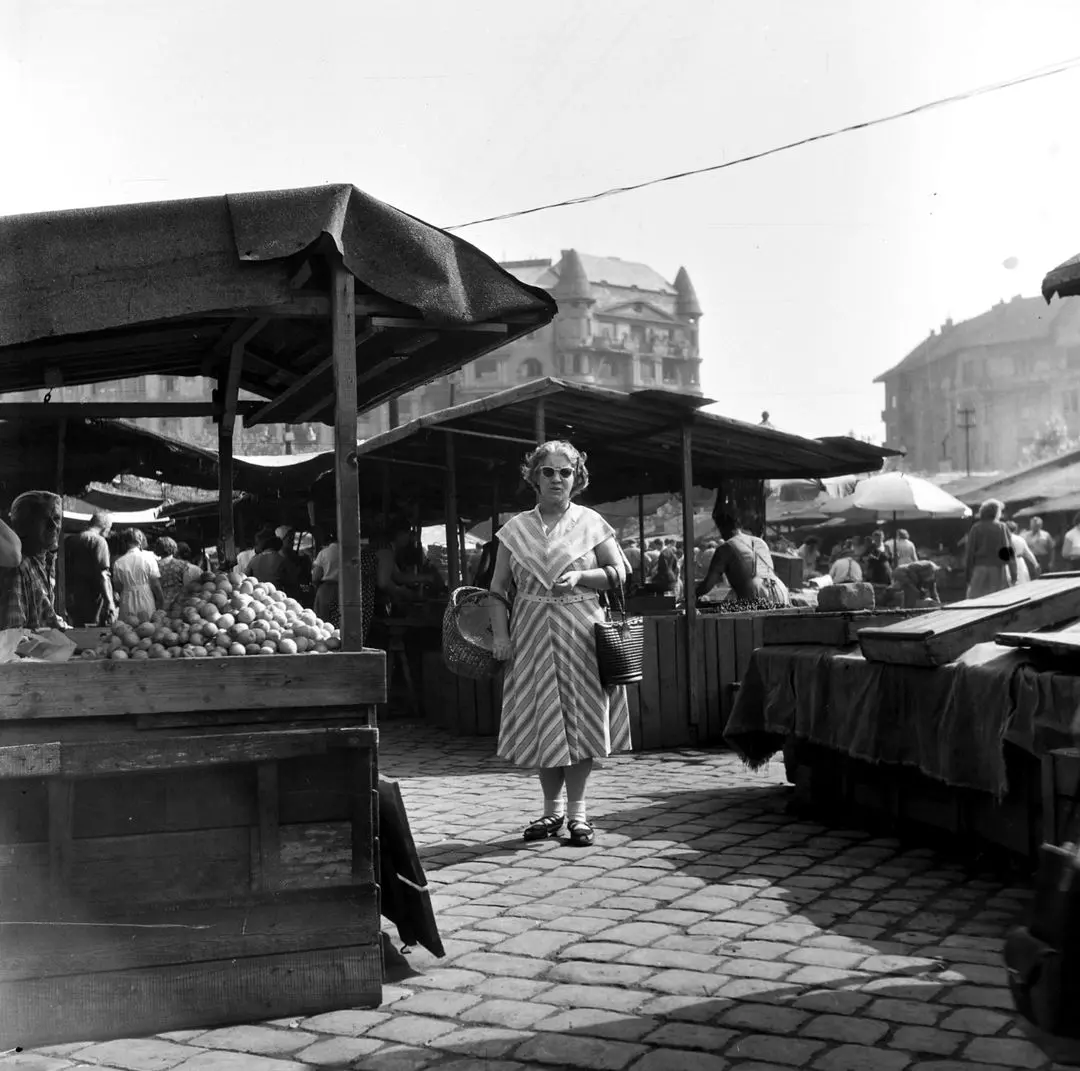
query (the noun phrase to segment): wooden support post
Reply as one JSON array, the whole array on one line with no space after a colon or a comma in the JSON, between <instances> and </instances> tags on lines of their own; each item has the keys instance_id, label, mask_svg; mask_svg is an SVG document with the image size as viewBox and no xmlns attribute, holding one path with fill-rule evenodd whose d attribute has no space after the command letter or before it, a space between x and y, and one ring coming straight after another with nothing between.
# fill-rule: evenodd
<instances>
[{"instance_id":1,"label":"wooden support post","mask_svg":"<svg viewBox=\"0 0 1080 1071\"><path fill-rule=\"evenodd\" d=\"M450 585L452 589L461 584L460 529L458 514L455 445L453 435L445 435L447 474L445 489L445 524L447 547L447 562Z\"/></svg>"},{"instance_id":2,"label":"wooden support post","mask_svg":"<svg viewBox=\"0 0 1080 1071\"><path fill-rule=\"evenodd\" d=\"M638 524L640 561L639 566L640 580L643 586L647 581L647 567L645 549L644 495L638 494Z\"/></svg>"},{"instance_id":3,"label":"wooden support post","mask_svg":"<svg viewBox=\"0 0 1080 1071\"><path fill-rule=\"evenodd\" d=\"M546 425L545 402L542 398L536 402L535 413L535 439L538 446L547 441L546 438Z\"/></svg>"},{"instance_id":4,"label":"wooden support post","mask_svg":"<svg viewBox=\"0 0 1080 1071\"><path fill-rule=\"evenodd\" d=\"M388 425L389 429L393 429L399 426L400 419L399 412L399 404L397 398L391 398L388 403Z\"/></svg>"},{"instance_id":5,"label":"wooden support post","mask_svg":"<svg viewBox=\"0 0 1080 1071\"><path fill-rule=\"evenodd\" d=\"M692 432L691 426L688 422L681 428L682 470L684 574L684 587L686 630L686 660L685 675L688 698L689 721L692 726L699 727L701 711L699 705L699 683L697 675L697 654L700 641L694 585L694 530Z\"/></svg>"},{"instance_id":6,"label":"wooden support post","mask_svg":"<svg viewBox=\"0 0 1080 1071\"><path fill-rule=\"evenodd\" d=\"M500 502L499 485L497 472L493 471L492 478L491 522L491 534L490 538L494 539L499 526L500 512Z\"/></svg>"},{"instance_id":7,"label":"wooden support post","mask_svg":"<svg viewBox=\"0 0 1080 1071\"><path fill-rule=\"evenodd\" d=\"M348 652L363 650L363 621L361 585L359 495L357 449L357 397L355 291L354 277L338 259L331 262L331 320L335 399L334 406L336 499L337 503L337 534L340 551L339 590L341 649Z\"/></svg>"},{"instance_id":8,"label":"wooden support post","mask_svg":"<svg viewBox=\"0 0 1080 1071\"><path fill-rule=\"evenodd\" d=\"M61 516L61 523L55 567L55 577L54 610L59 617L66 619L66 595L65 538ZM64 487L64 477L66 446L67 420L62 418L58 423L57 436L56 493L61 498L61 511L63 511Z\"/></svg>"},{"instance_id":9,"label":"wooden support post","mask_svg":"<svg viewBox=\"0 0 1080 1071\"><path fill-rule=\"evenodd\" d=\"M218 432L219 472L219 506L220 526L219 549L222 567L227 569L236 563L237 553L234 525L233 496L233 446L240 378L243 364L244 348L250 336L247 332L232 344L226 375L219 383L221 410Z\"/></svg>"}]
</instances>

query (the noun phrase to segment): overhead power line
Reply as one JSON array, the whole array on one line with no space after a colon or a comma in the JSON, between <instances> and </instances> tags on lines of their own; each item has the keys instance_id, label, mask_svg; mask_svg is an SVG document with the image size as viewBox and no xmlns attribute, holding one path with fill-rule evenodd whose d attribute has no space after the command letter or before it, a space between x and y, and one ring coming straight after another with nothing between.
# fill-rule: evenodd
<instances>
[{"instance_id":1,"label":"overhead power line","mask_svg":"<svg viewBox=\"0 0 1080 1071\"><path fill-rule=\"evenodd\" d=\"M961 92L894 113L813 135L721 163L667 175L628 185L610 188L599 192L474 220L443 228L449 232L483 224L508 220L555 209L583 204L694 176L718 171L758 160L828 139L878 126L942 107L1063 73L1080 66L1080 57L1075 57L1021 76Z\"/></svg>"}]
</instances>

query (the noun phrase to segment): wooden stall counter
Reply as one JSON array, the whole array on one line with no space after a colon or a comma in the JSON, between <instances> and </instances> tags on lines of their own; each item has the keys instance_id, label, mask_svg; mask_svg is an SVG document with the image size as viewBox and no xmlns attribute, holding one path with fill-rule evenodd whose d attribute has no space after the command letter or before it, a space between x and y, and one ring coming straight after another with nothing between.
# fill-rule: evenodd
<instances>
[{"instance_id":1,"label":"wooden stall counter","mask_svg":"<svg viewBox=\"0 0 1080 1071\"><path fill-rule=\"evenodd\" d=\"M5 954L0 967L0 1036L25 1046L134 1035L380 1004L382 973L378 876L377 734L371 711L385 697L382 651L209 659L6 664L0 668L0 924Z\"/></svg>"}]
</instances>

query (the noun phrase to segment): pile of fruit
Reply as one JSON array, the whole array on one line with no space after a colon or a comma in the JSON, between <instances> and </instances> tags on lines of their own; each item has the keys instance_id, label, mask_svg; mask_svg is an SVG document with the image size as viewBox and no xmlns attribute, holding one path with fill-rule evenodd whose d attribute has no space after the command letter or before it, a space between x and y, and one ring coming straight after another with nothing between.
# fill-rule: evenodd
<instances>
[{"instance_id":1,"label":"pile of fruit","mask_svg":"<svg viewBox=\"0 0 1080 1071\"><path fill-rule=\"evenodd\" d=\"M83 651L82 658L115 660L214 657L311 653L323 654L340 648L340 631L318 619L313 612L275 588L235 571L192 583L170 610L159 610L152 615L117 622L94 650Z\"/></svg>"}]
</instances>

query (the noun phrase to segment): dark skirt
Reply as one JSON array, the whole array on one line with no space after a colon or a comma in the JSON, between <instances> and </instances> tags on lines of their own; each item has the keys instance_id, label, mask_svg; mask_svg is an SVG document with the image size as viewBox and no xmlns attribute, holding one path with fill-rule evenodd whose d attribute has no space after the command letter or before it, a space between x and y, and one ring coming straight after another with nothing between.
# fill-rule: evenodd
<instances>
[{"instance_id":1,"label":"dark skirt","mask_svg":"<svg viewBox=\"0 0 1080 1071\"><path fill-rule=\"evenodd\" d=\"M377 559L373 551L361 550L360 564L361 569L362 627L363 643L367 641L373 616L378 572ZM341 619L338 583L336 581L320 583L316 589L313 608L317 617L336 628L340 627Z\"/></svg>"}]
</instances>

